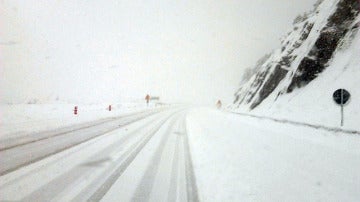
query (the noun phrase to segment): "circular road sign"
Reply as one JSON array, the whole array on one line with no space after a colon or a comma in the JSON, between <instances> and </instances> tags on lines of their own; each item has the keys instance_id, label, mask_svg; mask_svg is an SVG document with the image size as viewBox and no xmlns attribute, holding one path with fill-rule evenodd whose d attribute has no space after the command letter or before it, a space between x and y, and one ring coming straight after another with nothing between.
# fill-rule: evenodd
<instances>
[{"instance_id":1,"label":"circular road sign","mask_svg":"<svg viewBox=\"0 0 360 202\"><path fill-rule=\"evenodd\" d=\"M336 90L333 94L333 98L336 103L340 105L343 105L347 103L350 98L350 94L347 90L343 89L340 89Z\"/></svg>"}]
</instances>

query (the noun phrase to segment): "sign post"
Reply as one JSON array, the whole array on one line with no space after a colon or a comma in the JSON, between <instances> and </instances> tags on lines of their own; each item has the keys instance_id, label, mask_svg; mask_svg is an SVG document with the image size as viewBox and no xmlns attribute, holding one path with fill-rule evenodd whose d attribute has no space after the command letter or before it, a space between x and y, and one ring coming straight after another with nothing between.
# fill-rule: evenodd
<instances>
[{"instance_id":1,"label":"sign post","mask_svg":"<svg viewBox=\"0 0 360 202\"><path fill-rule=\"evenodd\" d=\"M343 89L337 89L333 94L333 98L335 102L339 105L341 105L341 126L345 125L344 124L344 106L349 100L351 95L350 94L347 90Z\"/></svg>"}]
</instances>

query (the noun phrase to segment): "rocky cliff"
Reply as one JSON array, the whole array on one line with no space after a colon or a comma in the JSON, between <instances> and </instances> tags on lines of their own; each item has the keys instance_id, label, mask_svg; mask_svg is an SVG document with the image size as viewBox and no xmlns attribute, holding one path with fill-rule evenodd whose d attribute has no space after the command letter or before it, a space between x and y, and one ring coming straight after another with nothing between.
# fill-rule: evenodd
<instances>
[{"instance_id":1,"label":"rocky cliff","mask_svg":"<svg viewBox=\"0 0 360 202\"><path fill-rule=\"evenodd\" d=\"M303 88L318 77L329 65L333 59L337 50L345 48L350 45L358 33L359 27L359 15L360 5L359 0L323 0L314 5L314 9L308 13L298 16L294 21L294 27L281 42L282 47L275 51L263 63L257 72L245 83L241 85L235 94L235 98L233 107L240 108L254 109L260 105L267 99L271 99L271 102L276 102L277 99L283 95L291 93L298 89Z\"/></svg>"}]
</instances>

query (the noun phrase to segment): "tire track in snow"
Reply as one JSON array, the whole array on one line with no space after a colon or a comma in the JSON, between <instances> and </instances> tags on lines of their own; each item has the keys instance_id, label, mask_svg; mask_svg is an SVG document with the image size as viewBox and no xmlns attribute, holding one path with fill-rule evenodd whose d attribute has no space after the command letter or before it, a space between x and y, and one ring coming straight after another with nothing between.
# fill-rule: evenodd
<instances>
[{"instance_id":1,"label":"tire track in snow","mask_svg":"<svg viewBox=\"0 0 360 202\"><path fill-rule=\"evenodd\" d=\"M188 133L186 127L186 120L184 120L183 125L184 125L183 128L184 128L186 132L183 137L184 139L184 144L185 164L186 181L187 195L187 201L192 202L197 202L199 201L198 192L195 175L193 167L193 164L191 156L190 147L188 139Z\"/></svg>"},{"instance_id":2,"label":"tire track in snow","mask_svg":"<svg viewBox=\"0 0 360 202\"><path fill-rule=\"evenodd\" d=\"M171 172L170 187L168 193L168 197L167 201L176 201L177 199L177 192L179 187L176 185L178 185L179 169L179 149L181 138L181 134L177 134L174 152L173 159L173 163Z\"/></svg>"},{"instance_id":3,"label":"tire track in snow","mask_svg":"<svg viewBox=\"0 0 360 202\"><path fill-rule=\"evenodd\" d=\"M112 122L119 121L119 120L138 116L143 114L146 116L150 116L157 113L159 113L162 111L156 111L154 112L141 112L118 117L107 118L92 122L71 126L55 129L57 130L46 131L30 134L20 137L18 137L14 139L13 138L2 140L0 141L0 145L2 145L0 148L0 152L36 142L52 138L59 136L66 135L70 133L74 132L93 127L97 127L102 124ZM34 139L29 140L29 136L34 136Z\"/></svg>"},{"instance_id":4,"label":"tire track in snow","mask_svg":"<svg viewBox=\"0 0 360 202\"><path fill-rule=\"evenodd\" d=\"M97 186L98 187L88 199L84 199L87 201L100 201L122 174L133 161L140 152L152 138L160 129L163 125L166 122L172 117L176 115L178 112L173 114L168 117L158 125L146 135L144 139L140 140L139 142L133 145L131 149L129 149L127 153L123 155L125 159L117 166L115 171L109 176L105 179L104 183L103 183L99 186L100 185L93 184L93 186ZM72 201L82 201L84 200L83 195L82 197L81 194Z\"/></svg>"},{"instance_id":5,"label":"tire track in snow","mask_svg":"<svg viewBox=\"0 0 360 202\"><path fill-rule=\"evenodd\" d=\"M154 180L158 171L158 169L160 165L161 158L163 154L166 145L171 135L171 132L173 124L178 120L174 119L170 123L160 142L160 143L155 152L138 186L131 200L131 201L136 202L143 202L148 201L149 198L154 184Z\"/></svg>"},{"instance_id":6,"label":"tire track in snow","mask_svg":"<svg viewBox=\"0 0 360 202\"><path fill-rule=\"evenodd\" d=\"M20 201L50 201L55 199L58 195L59 199L65 201L61 195L68 195L65 197L70 197L68 191L72 192L75 191L72 187L78 188L87 184L82 185L93 173L98 170L93 168L99 165L96 164L108 164L112 159L107 155L116 153L117 154L122 152L124 145L128 144L130 140L142 135L141 131L147 130L149 125L153 124L153 121L147 122L135 130L111 144L94 155L90 157L83 163L75 167L59 176L48 183L39 188L25 197Z\"/></svg>"},{"instance_id":7,"label":"tire track in snow","mask_svg":"<svg viewBox=\"0 0 360 202\"><path fill-rule=\"evenodd\" d=\"M69 149L98 137L105 135L108 133L135 122L146 118L149 116L144 116L133 120L129 121L120 125L113 126L112 128L99 132L100 133L97 132L86 137L83 137L83 139L77 139L63 145L57 146L59 147L54 150L50 152L40 154L36 156L33 156L33 154L27 159L23 162L20 162L16 164L12 165L10 165L2 163L3 164L0 168L0 176L2 176L14 171L15 171L25 166L29 165L46 158L66 150ZM5 156L12 157L6 154L14 149L13 153L17 153L16 148L13 148L13 149L0 152L1 157L0 161L2 161L8 157ZM15 159L11 158L12 162ZM38 143L39 142L35 142L31 144ZM22 145L25 146L27 145Z\"/></svg>"}]
</instances>

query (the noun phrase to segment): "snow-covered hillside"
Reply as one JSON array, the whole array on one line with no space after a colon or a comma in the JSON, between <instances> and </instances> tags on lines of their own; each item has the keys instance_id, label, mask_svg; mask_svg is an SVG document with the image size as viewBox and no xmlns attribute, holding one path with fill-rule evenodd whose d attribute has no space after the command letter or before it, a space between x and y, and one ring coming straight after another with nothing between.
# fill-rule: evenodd
<instances>
[{"instance_id":1,"label":"snow-covered hillside","mask_svg":"<svg viewBox=\"0 0 360 202\"><path fill-rule=\"evenodd\" d=\"M235 101L231 108L237 111L246 112L263 116L268 116L324 125L331 126L339 126L340 108L332 101L332 93L339 88L344 88L350 91L352 96L350 102L345 108L345 128L359 130L358 120L360 120L360 91L357 84L360 77L360 61L359 57L360 49L359 16L360 4L358 0L324 0L318 2L313 11L297 18L294 22L294 28L282 41L282 47L272 53L269 59L265 61L259 71L244 84L243 83L235 94Z\"/></svg>"}]
</instances>

